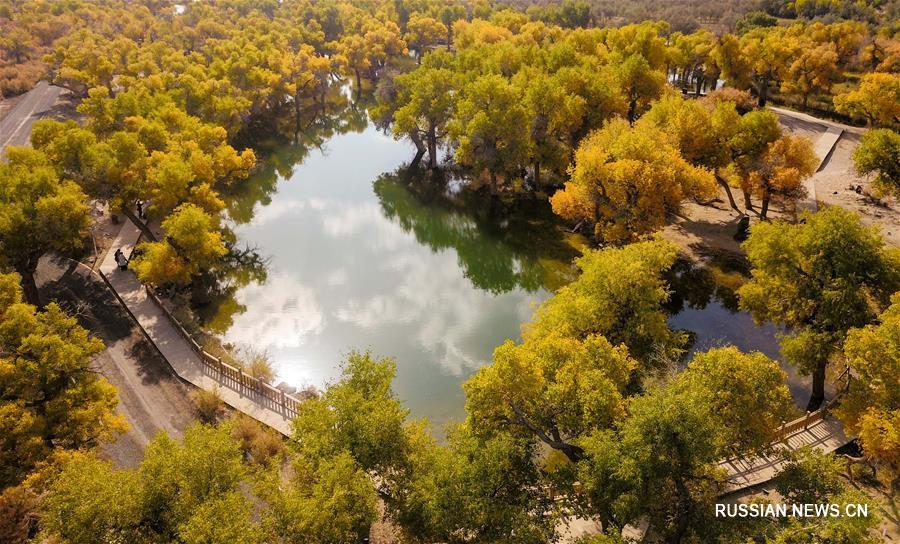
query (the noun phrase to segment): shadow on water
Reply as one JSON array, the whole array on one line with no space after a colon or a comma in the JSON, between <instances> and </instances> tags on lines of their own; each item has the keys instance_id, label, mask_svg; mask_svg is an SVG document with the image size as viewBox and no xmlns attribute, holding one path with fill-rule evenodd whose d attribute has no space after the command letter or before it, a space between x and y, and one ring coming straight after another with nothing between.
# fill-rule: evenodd
<instances>
[{"instance_id":1,"label":"shadow on water","mask_svg":"<svg viewBox=\"0 0 900 544\"><path fill-rule=\"evenodd\" d=\"M285 127L274 126L260 128L253 134L243 134L242 139L251 142L258 158L257 168L246 182L237 184L226 194L228 216L235 224L245 224L251 221L258 205L265 206L269 205L280 181L292 178L296 167L303 163L313 150L321 150L330 139L338 135L363 131L368 125L365 101L350 102L341 94L333 90L327 111L320 111L305 124L302 131L296 133Z\"/></svg>"},{"instance_id":2,"label":"shadow on water","mask_svg":"<svg viewBox=\"0 0 900 544\"><path fill-rule=\"evenodd\" d=\"M787 384L797 407L806 407L810 392L810 378L798 374L795 368L782 360L778 337L785 330L771 323L757 324L749 313L739 308L737 290L750 276L749 264L743 255L725 251L705 256L704 262L699 263L681 257L670 271L667 278L671 291L670 298L665 308L670 317L668 321L671 328L684 330L689 333L691 342L684 361L689 361L695 353L706 351L710 349L732 345L745 352L759 352L779 362L787 377Z\"/></svg>"},{"instance_id":3,"label":"shadow on water","mask_svg":"<svg viewBox=\"0 0 900 544\"><path fill-rule=\"evenodd\" d=\"M497 295L520 287L529 292L545 289L553 291L575 278L575 270L571 263L585 244L579 236L570 234L550 209L546 199L533 198L521 199L511 203L486 197L484 193L456 185L441 173L415 167L403 167L394 172L383 174L374 181L373 188L384 215L398 224L407 232L413 233L417 241L437 252L453 249L465 276L475 287Z\"/></svg>"}]
</instances>

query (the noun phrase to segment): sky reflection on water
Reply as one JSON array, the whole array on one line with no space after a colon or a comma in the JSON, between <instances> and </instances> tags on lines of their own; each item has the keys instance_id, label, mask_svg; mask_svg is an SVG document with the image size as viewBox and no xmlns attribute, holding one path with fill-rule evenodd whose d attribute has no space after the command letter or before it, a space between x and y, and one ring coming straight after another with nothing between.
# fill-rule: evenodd
<instances>
[{"instance_id":1,"label":"sky reflection on water","mask_svg":"<svg viewBox=\"0 0 900 544\"><path fill-rule=\"evenodd\" d=\"M246 309L220 322L229 323L222 335L227 342L266 348L281 379L295 386L310 384L320 387L339 374L339 362L350 349L371 350L374 354L394 357L398 367L395 390L415 417L426 417L438 425L464 417L461 383L479 367L489 362L493 349L507 338L519 338L520 324L530 319L534 306L573 275L569 263L578 252L543 201L532 212L511 215L483 205L485 198L455 201L442 190L431 190L427 179L410 184L395 172L414 156L414 148L405 142L398 142L369 126L362 131L335 135L319 149L287 153L304 159L297 166L279 165L277 181L270 177L248 191L256 200L235 204L240 222L233 227L240 241L256 248L269 261L266 281L238 288L235 300ZM671 326L697 331L696 350L732 343L745 350L757 350L778 358L774 326L755 327L748 314L732 312L714 297L701 305L684 304L670 320ZM806 394L804 382L793 375L790 386L798 401Z\"/></svg>"}]
</instances>

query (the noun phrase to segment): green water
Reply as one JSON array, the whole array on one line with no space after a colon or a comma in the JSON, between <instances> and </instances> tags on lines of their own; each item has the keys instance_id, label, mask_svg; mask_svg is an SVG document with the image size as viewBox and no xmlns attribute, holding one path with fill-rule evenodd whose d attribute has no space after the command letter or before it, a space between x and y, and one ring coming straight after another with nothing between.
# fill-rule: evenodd
<instances>
[{"instance_id":1,"label":"green water","mask_svg":"<svg viewBox=\"0 0 900 544\"><path fill-rule=\"evenodd\" d=\"M265 274L237 282L228 303L214 307L207 326L219 330L228 343L265 348L282 380L297 387L309 384L320 387L339 374L339 362L351 348L393 357L398 367L395 390L415 417L426 417L438 425L464 417L461 383L479 367L489 362L493 349L507 338L518 338L521 323L529 320L533 307L574 276L570 262L578 253L579 241L554 218L545 199L518 204L515 210L417 170L404 169L415 152L410 144L390 138L362 122L352 132L337 133L312 145L282 146L232 200L230 211L238 241L254 249L266 259ZM778 356L774 327L756 327L747 315L736 311L711 291L676 297L671 325L695 331L698 349L728 343ZM805 392L803 381L792 376L791 384L799 403Z\"/></svg>"}]
</instances>

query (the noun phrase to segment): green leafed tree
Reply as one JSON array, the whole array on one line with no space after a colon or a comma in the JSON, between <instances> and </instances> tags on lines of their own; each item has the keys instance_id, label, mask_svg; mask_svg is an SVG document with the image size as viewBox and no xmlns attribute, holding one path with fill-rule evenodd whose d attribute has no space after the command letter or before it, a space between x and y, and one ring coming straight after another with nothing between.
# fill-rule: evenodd
<instances>
[{"instance_id":1,"label":"green leafed tree","mask_svg":"<svg viewBox=\"0 0 900 544\"><path fill-rule=\"evenodd\" d=\"M408 475L402 497L396 504L393 517L399 522L408 538L416 541L461 544L477 542L504 542L513 543L546 542L553 537L555 518L552 514L552 506L541 488L535 457L537 453L534 442L526 438L516 438L506 433L484 435L463 424L449 430L446 444L438 446L426 430L411 430L413 446L411 450Z\"/></svg>"},{"instance_id":2,"label":"green leafed tree","mask_svg":"<svg viewBox=\"0 0 900 544\"><path fill-rule=\"evenodd\" d=\"M806 518L794 517L776 522L773 527L767 529L767 542L774 544L837 543L854 544L876 544L884 541L874 530L881 521L874 502L862 492L845 484L841 477L842 463L832 454L827 454L808 447L786 453L785 463L775 478L776 489L788 504L808 504L835 505L841 515ZM857 512L860 507L867 509L867 515L846 516L848 504Z\"/></svg>"},{"instance_id":3,"label":"green leafed tree","mask_svg":"<svg viewBox=\"0 0 900 544\"><path fill-rule=\"evenodd\" d=\"M697 355L683 372L664 385L653 386L643 395L632 397L626 406L627 414L611 429L600 429L579 440L586 454L576 467L577 480L583 485L582 506L586 513L597 515L611 526L620 527L646 517L667 542L714 541L721 529L712 518L712 505L723 488L724 474L718 463L723 458L767 449L778 426L793 405L783 374L777 363L758 353L744 354L732 347L711 350Z\"/></svg>"},{"instance_id":4,"label":"green leafed tree","mask_svg":"<svg viewBox=\"0 0 900 544\"><path fill-rule=\"evenodd\" d=\"M878 323L850 331L844 347L845 358L853 373L848 390L836 412L848 431L858 437L867 457L885 466L893 479L893 487L897 488L900 471L900 390L897 386L897 378L900 374L900 293L892 296L892 304L879 316Z\"/></svg>"},{"instance_id":5,"label":"green leafed tree","mask_svg":"<svg viewBox=\"0 0 900 544\"><path fill-rule=\"evenodd\" d=\"M434 168L438 166L438 144L446 135L447 127L454 105L453 97L455 76L450 69L439 67L431 67L427 65L408 73L397 77L394 82L397 94L396 101L399 106L394 112L392 130L395 136L409 137L416 145L420 152L427 150L429 158L429 167Z\"/></svg>"},{"instance_id":6,"label":"green leafed tree","mask_svg":"<svg viewBox=\"0 0 900 544\"><path fill-rule=\"evenodd\" d=\"M514 174L519 166L527 162L530 146L528 118L520 94L502 75L481 75L463 88L457 106L456 115L450 126L450 134L458 144L455 157L459 163L472 168L477 174L486 173L489 177L492 196L499 192L499 177Z\"/></svg>"},{"instance_id":7,"label":"green leafed tree","mask_svg":"<svg viewBox=\"0 0 900 544\"><path fill-rule=\"evenodd\" d=\"M239 443L231 438L227 425L219 428L196 425L187 429L181 444L161 433L148 445L142 463L135 469L119 469L89 454L79 454L64 464L60 472L51 482L44 505L43 525L45 536L58 538L70 544L93 544L97 542L180 542L187 544L218 542L262 542L262 527L253 514L254 501L247 484L251 477L243 463Z\"/></svg>"},{"instance_id":8,"label":"green leafed tree","mask_svg":"<svg viewBox=\"0 0 900 544\"><path fill-rule=\"evenodd\" d=\"M297 452L305 458L313 460L327 459L346 452L364 469L388 477L394 467L402 463L405 440L404 422L408 414L390 387L395 373L395 362L388 358L378 359L367 353L351 352L342 367L342 378L337 382L330 385L320 397L302 403L293 424L293 444ZM391 482L384 480L385 486Z\"/></svg>"},{"instance_id":9,"label":"green leafed tree","mask_svg":"<svg viewBox=\"0 0 900 544\"><path fill-rule=\"evenodd\" d=\"M269 488L278 490L270 496L272 521L276 532L288 543L328 544L339 542L359 542L368 536L372 524L377 518L377 495L371 478L356 462L349 453L343 452L334 456L314 461L301 457L295 459L293 464L294 472L290 482L281 485L273 484Z\"/></svg>"},{"instance_id":10,"label":"green leafed tree","mask_svg":"<svg viewBox=\"0 0 900 544\"><path fill-rule=\"evenodd\" d=\"M138 247L143 252L130 263L132 267L143 282L157 285L178 284L187 284L197 274L215 267L228 250L224 243L222 234L218 229L218 220L194 204L183 204L161 223L166 236L164 240L157 242L145 242Z\"/></svg>"},{"instance_id":11,"label":"green leafed tree","mask_svg":"<svg viewBox=\"0 0 900 544\"><path fill-rule=\"evenodd\" d=\"M781 340L782 352L787 360L814 379L808 409L816 409L824 400L827 365L841 345L850 329L871 323L888 303L890 297L900 286L900 252L887 247L878 229L861 225L857 214L834 207L828 207L815 214L807 214L799 225L782 222L761 223L755 226L744 246L752 267L751 280L739 289L741 307L751 312L757 322L770 321L789 327Z\"/></svg>"},{"instance_id":12,"label":"green leafed tree","mask_svg":"<svg viewBox=\"0 0 900 544\"><path fill-rule=\"evenodd\" d=\"M609 427L625 414L623 393L630 382L637 363L628 356L627 348L623 346L616 348L603 336L595 334L582 338L550 334L545 336L533 335L519 345L508 340L495 350L492 364L484 367L464 384L467 400L466 406L470 424L479 429L507 429L520 436L532 436L576 462L584 456L583 450L577 443L577 439L596 429Z\"/></svg>"},{"instance_id":13,"label":"green leafed tree","mask_svg":"<svg viewBox=\"0 0 900 544\"><path fill-rule=\"evenodd\" d=\"M611 57L610 62L613 78L618 84L621 92L625 97L628 104L626 117L629 123L633 123L637 118L650 104L654 100L661 96L665 87L665 75L662 71L654 69L645 57L636 53L625 58Z\"/></svg>"},{"instance_id":14,"label":"green leafed tree","mask_svg":"<svg viewBox=\"0 0 900 544\"><path fill-rule=\"evenodd\" d=\"M873 184L879 193L900 196L900 134L890 129L875 129L866 132L863 136L859 145L853 155L854 164L857 172L863 175L874 175Z\"/></svg>"}]
</instances>

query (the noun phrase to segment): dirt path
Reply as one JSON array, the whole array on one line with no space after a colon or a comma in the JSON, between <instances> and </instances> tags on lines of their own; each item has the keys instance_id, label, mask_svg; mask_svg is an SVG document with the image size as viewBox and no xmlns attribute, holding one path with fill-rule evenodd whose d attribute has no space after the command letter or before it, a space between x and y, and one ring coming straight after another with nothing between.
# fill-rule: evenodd
<instances>
[{"instance_id":1,"label":"dirt path","mask_svg":"<svg viewBox=\"0 0 900 544\"><path fill-rule=\"evenodd\" d=\"M894 197L877 198L872 196L875 192L869 179L858 175L853 168L852 156L860 141L860 134L844 133L820 171L814 176L820 203L827 205L834 205L857 212L861 216L863 224L880 226L887 241L892 245L900 246L900 205Z\"/></svg>"},{"instance_id":2,"label":"dirt path","mask_svg":"<svg viewBox=\"0 0 900 544\"><path fill-rule=\"evenodd\" d=\"M98 369L118 390L120 399L119 410L129 423L129 430L114 443L103 447L103 454L122 466L134 466L142 459L145 446L160 430L179 438L183 431L194 419L194 409L188 395L190 389L176 377L167 363L143 336L109 291L106 285L85 266L70 261L45 257L39 266L38 279L42 295L48 300L56 300L68 310L76 314L83 325L105 342L107 348L95 358Z\"/></svg>"}]
</instances>

